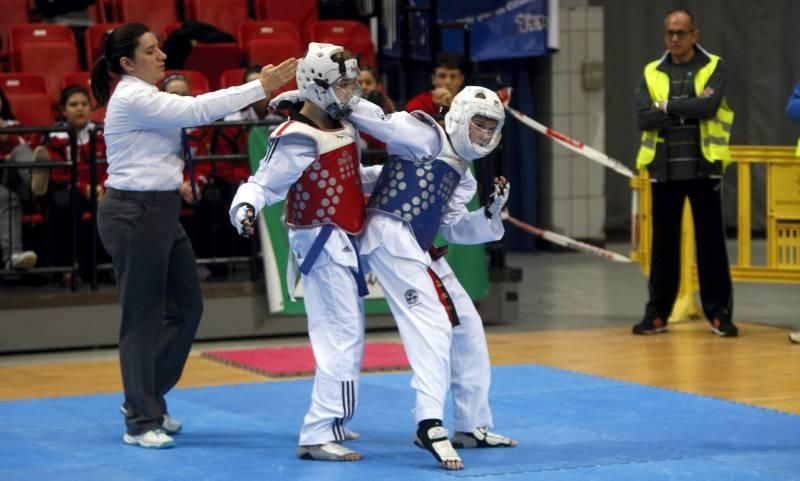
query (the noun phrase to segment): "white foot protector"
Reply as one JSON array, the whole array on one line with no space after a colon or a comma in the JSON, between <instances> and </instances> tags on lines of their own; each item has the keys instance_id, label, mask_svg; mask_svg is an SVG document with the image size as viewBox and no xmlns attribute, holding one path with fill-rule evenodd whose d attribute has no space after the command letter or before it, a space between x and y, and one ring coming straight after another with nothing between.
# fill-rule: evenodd
<instances>
[{"instance_id":1,"label":"white foot protector","mask_svg":"<svg viewBox=\"0 0 800 481\"><path fill-rule=\"evenodd\" d=\"M447 429L441 426L433 426L426 431L427 439L423 439L417 434L414 440L414 444L431 452L437 461L447 470L459 470L463 469L463 462L448 438L448 433Z\"/></svg>"},{"instance_id":2,"label":"white foot protector","mask_svg":"<svg viewBox=\"0 0 800 481\"><path fill-rule=\"evenodd\" d=\"M351 450L342 445L335 442L318 445L298 446L295 452L300 459L309 460L336 461L357 461L363 458L360 453Z\"/></svg>"},{"instance_id":3,"label":"white foot protector","mask_svg":"<svg viewBox=\"0 0 800 481\"><path fill-rule=\"evenodd\" d=\"M487 427L479 427L474 429L472 433L460 432L456 432L451 441L454 447L459 448L481 448L504 447L513 447L517 446L517 441L493 432L489 431Z\"/></svg>"}]
</instances>

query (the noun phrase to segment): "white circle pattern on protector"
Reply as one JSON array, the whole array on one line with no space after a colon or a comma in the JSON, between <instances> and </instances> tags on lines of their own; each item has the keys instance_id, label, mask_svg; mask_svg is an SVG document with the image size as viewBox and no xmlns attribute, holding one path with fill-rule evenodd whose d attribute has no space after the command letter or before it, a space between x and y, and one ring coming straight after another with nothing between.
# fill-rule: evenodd
<instances>
[{"instance_id":1,"label":"white circle pattern on protector","mask_svg":"<svg viewBox=\"0 0 800 481\"><path fill-rule=\"evenodd\" d=\"M319 180L317 184L320 189L324 189L327 184L328 183L324 180Z\"/></svg>"},{"instance_id":2,"label":"white circle pattern on protector","mask_svg":"<svg viewBox=\"0 0 800 481\"><path fill-rule=\"evenodd\" d=\"M328 170L322 170L320 174L321 177L325 179L326 178L328 178L330 174L329 174Z\"/></svg>"},{"instance_id":3,"label":"white circle pattern on protector","mask_svg":"<svg viewBox=\"0 0 800 481\"><path fill-rule=\"evenodd\" d=\"M302 199L306 201L310 200L310 194L307 192L303 192L302 195Z\"/></svg>"},{"instance_id":4,"label":"white circle pattern on protector","mask_svg":"<svg viewBox=\"0 0 800 481\"><path fill-rule=\"evenodd\" d=\"M316 212L316 216L319 218L323 217L325 215L325 211L322 209L318 209Z\"/></svg>"},{"instance_id":5,"label":"white circle pattern on protector","mask_svg":"<svg viewBox=\"0 0 800 481\"><path fill-rule=\"evenodd\" d=\"M389 196L392 197L396 197L397 195L397 190L395 189L391 189L389 192Z\"/></svg>"},{"instance_id":6,"label":"white circle pattern on protector","mask_svg":"<svg viewBox=\"0 0 800 481\"><path fill-rule=\"evenodd\" d=\"M335 191L336 190L332 187L328 187L325 192L326 192L327 196L331 196L334 195ZM328 199L323 199L326 200Z\"/></svg>"},{"instance_id":7,"label":"white circle pattern on protector","mask_svg":"<svg viewBox=\"0 0 800 481\"><path fill-rule=\"evenodd\" d=\"M336 187L336 192L340 194L342 193L344 189L342 185L340 185Z\"/></svg>"},{"instance_id":8,"label":"white circle pattern on protector","mask_svg":"<svg viewBox=\"0 0 800 481\"><path fill-rule=\"evenodd\" d=\"M321 200L321 204L323 207L327 207L329 206L331 202L330 199L326 198L324 198Z\"/></svg>"},{"instance_id":9,"label":"white circle pattern on protector","mask_svg":"<svg viewBox=\"0 0 800 481\"><path fill-rule=\"evenodd\" d=\"M332 197L332 201L334 205L337 205L340 201L340 199L338 195L336 195Z\"/></svg>"},{"instance_id":10,"label":"white circle pattern on protector","mask_svg":"<svg viewBox=\"0 0 800 481\"><path fill-rule=\"evenodd\" d=\"M336 208L332 206L327 208L327 213L330 215L334 215L336 211Z\"/></svg>"},{"instance_id":11,"label":"white circle pattern on protector","mask_svg":"<svg viewBox=\"0 0 800 481\"><path fill-rule=\"evenodd\" d=\"M341 177L345 179L351 177L355 175L355 170L356 166L352 155L349 150L342 151L341 157L338 160Z\"/></svg>"},{"instance_id":12,"label":"white circle pattern on protector","mask_svg":"<svg viewBox=\"0 0 800 481\"><path fill-rule=\"evenodd\" d=\"M309 175L310 180L315 181L317 180L319 176L318 175L316 172L311 172Z\"/></svg>"}]
</instances>

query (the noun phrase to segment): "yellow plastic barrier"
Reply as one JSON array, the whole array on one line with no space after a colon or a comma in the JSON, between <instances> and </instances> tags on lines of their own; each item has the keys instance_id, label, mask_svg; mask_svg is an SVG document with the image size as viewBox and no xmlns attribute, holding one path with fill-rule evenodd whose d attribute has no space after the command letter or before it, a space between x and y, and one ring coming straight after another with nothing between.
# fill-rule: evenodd
<instances>
[{"instance_id":1,"label":"yellow plastic barrier","mask_svg":"<svg viewBox=\"0 0 800 481\"><path fill-rule=\"evenodd\" d=\"M731 274L734 281L769 283L800 283L800 160L795 155L795 147L773 146L731 146L731 152L737 166L738 217L737 236L737 262L731 265ZM687 200L684 209L681 242L681 281L678 295L669 322L699 318L703 316L697 295L699 290L694 248L694 232L690 205ZM639 176L631 179L631 186L634 190L634 221L631 251L631 258L638 262L643 273L649 275L652 241L651 189L647 171L640 171ZM751 198L752 164L764 164L766 168L766 190L767 194L766 211L766 264L754 266L751 259L752 250L751 221L752 205Z\"/></svg>"}]
</instances>

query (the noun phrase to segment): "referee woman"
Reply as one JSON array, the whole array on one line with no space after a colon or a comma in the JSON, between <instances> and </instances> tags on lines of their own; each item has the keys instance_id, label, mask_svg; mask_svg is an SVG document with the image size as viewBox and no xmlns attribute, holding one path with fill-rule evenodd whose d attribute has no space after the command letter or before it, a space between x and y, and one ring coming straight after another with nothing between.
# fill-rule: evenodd
<instances>
[{"instance_id":1,"label":"referee woman","mask_svg":"<svg viewBox=\"0 0 800 481\"><path fill-rule=\"evenodd\" d=\"M155 35L144 24L130 23L113 30L104 40L103 53L92 69L92 88L99 105L108 104L105 120L108 168L107 193L98 211L98 230L104 246L111 255L118 285L122 314L119 343L120 360L125 397L122 408L127 428L123 440L128 444L151 448L169 448L174 442L171 436L182 429L181 422L169 416L164 396L179 380L201 318L203 305L192 246L179 222L181 202L178 191L182 183L181 128L207 124L262 99L295 76L296 59L288 59L277 67L267 66L261 72L260 79L238 86L194 97L183 97L159 91L155 84L163 78L166 56L160 49ZM111 87L117 76L119 80L112 96Z\"/></svg>"}]
</instances>

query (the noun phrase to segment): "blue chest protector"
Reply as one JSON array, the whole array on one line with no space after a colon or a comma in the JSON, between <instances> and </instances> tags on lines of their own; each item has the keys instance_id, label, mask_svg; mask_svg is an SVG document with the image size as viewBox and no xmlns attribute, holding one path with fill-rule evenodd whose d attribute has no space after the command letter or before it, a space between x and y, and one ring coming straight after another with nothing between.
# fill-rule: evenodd
<instances>
[{"instance_id":1,"label":"blue chest protector","mask_svg":"<svg viewBox=\"0 0 800 481\"><path fill-rule=\"evenodd\" d=\"M417 162L405 160L398 157L390 157L384 164L382 171L367 205L367 210L380 212L397 218L409 224L420 247L426 251L432 246L448 203L456 187L460 181L461 175L456 169L444 160L436 159L431 162Z\"/></svg>"}]
</instances>

